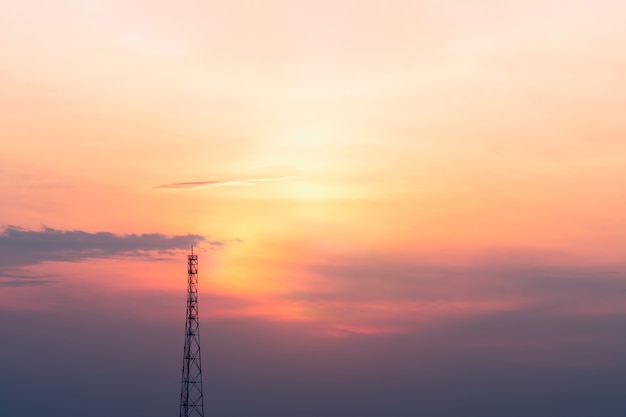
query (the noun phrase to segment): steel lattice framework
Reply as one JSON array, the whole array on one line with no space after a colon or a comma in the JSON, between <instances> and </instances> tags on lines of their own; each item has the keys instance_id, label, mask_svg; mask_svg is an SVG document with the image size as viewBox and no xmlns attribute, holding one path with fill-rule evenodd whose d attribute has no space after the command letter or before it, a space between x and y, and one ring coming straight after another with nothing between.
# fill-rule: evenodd
<instances>
[{"instance_id":1,"label":"steel lattice framework","mask_svg":"<svg viewBox=\"0 0 626 417\"><path fill-rule=\"evenodd\" d=\"M188 282L187 301L186 324L182 376L180 410L180 417L204 417L201 361L199 332L198 309L198 256L193 254L193 246L190 255L188 255Z\"/></svg>"}]
</instances>

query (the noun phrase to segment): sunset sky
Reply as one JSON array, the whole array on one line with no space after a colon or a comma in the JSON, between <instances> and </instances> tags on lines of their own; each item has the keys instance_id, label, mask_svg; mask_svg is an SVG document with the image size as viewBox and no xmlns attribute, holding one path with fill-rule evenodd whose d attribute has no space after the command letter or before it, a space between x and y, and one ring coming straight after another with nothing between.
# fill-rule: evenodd
<instances>
[{"instance_id":1,"label":"sunset sky","mask_svg":"<svg viewBox=\"0 0 626 417\"><path fill-rule=\"evenodd\" d=\"M232 0L228 1L0 0L0 416L96 417L171 416L178 412L185 309L186 254L193 243L199 256L200 312L206 415L274 417L626 416L626 139L626 2L614 0L436 0Z\"/></svg>"}]
</instances>

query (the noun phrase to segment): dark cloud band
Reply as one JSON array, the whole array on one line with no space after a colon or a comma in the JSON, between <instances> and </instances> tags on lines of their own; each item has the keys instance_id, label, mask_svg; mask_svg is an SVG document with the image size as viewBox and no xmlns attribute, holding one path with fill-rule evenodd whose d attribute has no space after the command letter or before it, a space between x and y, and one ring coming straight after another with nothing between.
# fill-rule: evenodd
<instances>
[{"instance_id":1,"label":"dark cloud band","mask_svg":"<svg viewBox=\"0 0 626 417\"><path fill-rule=\"evenodd\" d=\"M118 235L110 232L98 232L92 233L79 230L59 230L45 226L40 230L27 230L13 226L7 226L0 230L0 269L30 265L48 261L57 261L74 262L89 258L107 258L119 256L137 256L144 255L150 252L165 252L185 248L202 243L212 246L221 246L224 242L216 241L209 241L204 236L192 234L168 236L159 233Z\"/></svg>"}]
</instances>

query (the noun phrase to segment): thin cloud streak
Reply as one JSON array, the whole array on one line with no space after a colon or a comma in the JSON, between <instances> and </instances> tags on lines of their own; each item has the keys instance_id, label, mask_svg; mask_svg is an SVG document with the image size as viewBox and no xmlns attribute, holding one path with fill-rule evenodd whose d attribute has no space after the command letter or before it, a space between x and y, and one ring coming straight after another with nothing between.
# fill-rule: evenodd
<instances>
[{"instance_id":1,"label":"thin cloud streak","mask_svg":"<svg viewBox=\"0 0 626 417\"><path fill-rule=\"evenodd\" d=\"M286 181L295 180L299 179L299 177L291 176L286 177L264 178L257 178L237 180L226 180L220 181L216 180L208 181L184 182L163 184L152 187L155 189L180 189L203 188L229 187L244 186L253 186L259 183Z\"/></svg>"},{"instance_id":2,"label":"thin cloud streak","mask_svg":"<svg viewBox=\"0 0 626 417\"><path fill-rule=\"evenodd\" d=\"M0 265L0 287L27 287L44 286L56 283L58 276L53 274L34 274L17 269L10 269L12 268L3 269Z\"/></svg>"}]
</instances>

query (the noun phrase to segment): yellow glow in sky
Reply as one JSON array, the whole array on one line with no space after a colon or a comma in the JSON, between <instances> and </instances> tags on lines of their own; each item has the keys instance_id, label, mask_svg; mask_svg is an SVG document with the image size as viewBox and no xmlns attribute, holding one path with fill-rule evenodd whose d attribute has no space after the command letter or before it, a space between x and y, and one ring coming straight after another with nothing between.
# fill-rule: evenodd
<instances>
[{"instance_id":1,"label":"yellow glow in sky","mask_svg":"<svg viewBox=\"0 0 626 417\"><path fill-rule=\"evenodd\" d=\"M238 243L213 253L212 291L245 298L268 315L309 319L325 316L293 294L315 290L316 268L359 253L374 258L431 256L475 259L486 253L513 250L547 252L588 262L623 262L625 231L626 135L625 101L626 35L623 29L624 1L394 1L187 2L109 1L18 1L4 2L0 16L0 213L1 223L36 229L44 224L62 229L127 233L160 232L168 234L196 233ZM205 184L167 188L163 184ZM361 328L353 321L336 325ZM455 299L444 305L464 305Z\"/></svg>"}]
</instances>

